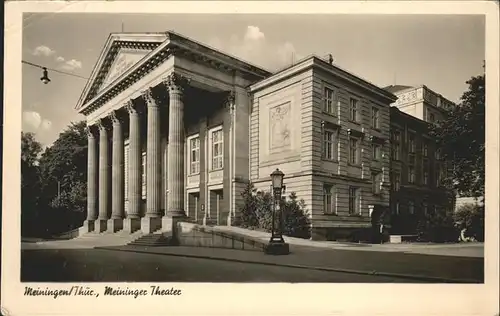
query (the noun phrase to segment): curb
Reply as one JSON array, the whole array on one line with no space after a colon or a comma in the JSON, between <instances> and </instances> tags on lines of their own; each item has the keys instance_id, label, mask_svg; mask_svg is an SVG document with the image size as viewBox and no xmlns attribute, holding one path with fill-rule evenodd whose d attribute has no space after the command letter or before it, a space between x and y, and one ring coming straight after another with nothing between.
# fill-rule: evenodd
<instances>
[{"instance_id":1,"label":"curb","mask_svg":"<svg viewBox=\"0 0 500 316\"><path fill-rule=\"evenodd\" d=\"M379 276L392 277L422 281L427 281L435 283L466 283L481 284L485 281L481 281L469 279L452 279L436 277L404 274L386 272L355 270L347 269L312 266L292 264L256 261L252 261L230 258L217 257L204 255L184 254L167 253L151 252L146 250L132 249L120 249L108 247L94 247L94 249L128 252L139 253L146 253L156 255L182 257L214 260L235 262L242 263L247 263L294 268L324 271L346 273L351 274L366 275Z\"/></svg>"}]
</instances>

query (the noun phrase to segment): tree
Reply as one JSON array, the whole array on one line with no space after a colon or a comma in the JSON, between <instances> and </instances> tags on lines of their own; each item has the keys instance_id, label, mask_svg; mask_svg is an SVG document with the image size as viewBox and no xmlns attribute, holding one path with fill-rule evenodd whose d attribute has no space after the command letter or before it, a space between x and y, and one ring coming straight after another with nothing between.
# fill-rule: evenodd
<instances>
[{"instance_id":1,"label":"tree","mask_svg":"<svg viewBox=\"0 0 500 316\"><path fill-rule=\"evenodd\" d=\"M40 159L41 186L43 203L49 212L53 211L64 212L69 216L63 216L69 220L79 221L86 210L86 191L87 169L87 144L86 125L84 121L76 123L71 123L59 136L57 140L53 143L51 147L47 148ZM66 229L79 223L61 223L61 229Z\"/></svg>"},{"instance_id":2,"label":"tree","mask_svg":"<svg viewBox=\"0 0 500 316\"><path fill-rule=\"evenodd\" d=\"M21 132L21 160L29 166L33 166L37 164L37 161L42 150L42 146L35 138L35 133L26 132L28 133Z\"/></svg>"},{"instance_id":3,"label":"tree","mask_svg":"<svg viewBox=\"0 0 500 316\"><path fill-rule=\"evenodd\" d=\"M35 138L35 134L22 132L21 135L21 231L23 236L30 235L36 235L36 224L39 213L40 182L38 162L38 158L42 150L42 146Z\"/></svg>"},{"instance_id":4,"label":"tree","mask_svg":"<svg viewBox=\"0 0 500 316\"><path fill-rule=\"evenodd\" d=\"M468 90L463 93L460 102L456 108L450 110L449 115L435 125L431 127L431 134L435 137L444 159L452 164L452 173L448 175L444 181L461 196L484 197L485 173L485 75L479 75L470 79L466 82L469 86Z\"/></svg>"},{"instance_id":5,"label":"tree","mask_svg":"<svg viewBox=\"0 0 500 316\"><path fill-rule=\"evenodd\" d=\"M455 225L462 233L461 237L468 238L473 238L478 241L484 241L485 230L484 211L484 205L481 205L469 203L461 206L454 214Z\"/></svg>"}]
</instances>

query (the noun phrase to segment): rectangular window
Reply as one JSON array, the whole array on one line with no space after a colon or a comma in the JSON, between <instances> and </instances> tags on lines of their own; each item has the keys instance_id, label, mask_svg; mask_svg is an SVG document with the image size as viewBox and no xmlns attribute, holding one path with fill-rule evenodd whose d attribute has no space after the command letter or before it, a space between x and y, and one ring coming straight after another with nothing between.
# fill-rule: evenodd
<instances>
[{"instance_id":1,"label":"rectangular window","mask_svg":"<svg viewBox=\"0 0 500 316\"><path fill-rule=\"evenodd\" d=\"M393 172L393 178L392 183L393 191L399 191L400 189L401 178L401 174L398 172Z\"/></svg>"},{"instance_id":2,"label":"rectangular window","mask_svg":"<svg viewBox=\"0 0 500 316\"><path fill-rule=\"evenodd\" d=\"M359 213L360 205L359 200L360 196L359 195L359 188L355 187L349 187L349 214L357 214Z\"/></svg>"},{"instance_id":3,"label":"rectangular window","mask_svg":"<svg viewBox=\"0 0 500 316\"><path fill-rule=\"evenodd\" d=\"M427 140L423 140L422 147L423 156L426 157L428 157L429 141Z\"/></svg>"},{"instance_id":4,"label":"rectangular window","mask_svg":"<svg viewBox=\"0 0 500 316\"><path fill-rule=\"evenodd\" d=\"M392 160L400 160L400 132L393 132L392 135L392 150L391 152Z\"/></svg>"},{"instance_id":5,"label":"rectangular window","mask_svg":"<svg viewBox=\"0 0 500 316\"><path fill-rule=\"evenodd\" d=\"M400 207L398 206L400 206L399 202L396 202L393 206L393 214L399 215L400 211Z\"/></svg>"},{"instance_id":6,"label":"rectangular window","mask_svg":"<svg viewBox=\"0 0 500 316\"><path fill-rule=\"evenodd\" d=\"M146 185L147 176L146 178L147 172L146 173L147 166L146 152L143 152L142 155L142 171L141 169L142 175L142 195L143 197L146 195L147 183Z\"/></svg>"},{"instance_id":7,"label":"rectangular window","mask_svg":"<svg viewBox=\"0 0 500 316\"><path fill-rule=\"evenodd\" d=\"M435 154L435 159L437 160L441 160L442 156L441 158L441 151L440 149L436 149Z\"/></svg>"},{"instance_id":8,"label":"rectangular window","mask_svg":"<svg viewBox=\"0 0 500 316\"><path fill-rule=\"evenodd\" d=\"M409 214L414 214L414 202L410 200L409 202L408 200L408 210Z\"/></svg>"},{"instance_id":9,"label":"rectangular window","mask_svg":"<svg viewBox=\"0 0 500 316\"><path fill-rule=\"evenodd\" d=\"M190 174L193 175L198 174L200 171L200 141L199 137L195 137L190 139L189 143L190 163Z\"/></svg>"},{"instance_id":10,"label":"rectangular window","mask_svg":"<svg viewBox=\"0 0 500 316\"><path fill-rule=\"evenodd\" d=\"M125 200L128 200L128 179L129 153L129 147L127 144L124 149L124 194Z\"/></svg>"},{"instance_id":11,"label":"rectangular window","mask_svg":"<svg viewBox=\"0 0 500 316\"><path fill-rule=\"evenodd\" d=\"M436 170L435 172L436 176L435 177L436 181L436 185L438 188L441 184L442 178L441 176L442 176L441 168L440 166L436 166Z\"/></svg>"},{"instance_id":12,"label":"rectangular window","mask_svg":"<svg viewBox=\"0 0 500 316\"><path fill-rule=\"evenodd\" d=\"M413 166L408 166L408 182L412 184L415 183L415 167Z\"/></svg>"},{"instance_id":13,"label":"rectangular window","mask_svg":"<svg viewBox=\"0 0 500 316\"><path fill-rule=\"evenodd\" d=\"M409 153L415 153L416 149L415 139L415 135L413 133L409 133L408 136L408 149Z\"/></svg>"},{"instance_id":14,"label":"rectangular window","mask_svg":"<svg viewBox=\"0 0 500 316\"><path fill-rule=\"evenodd\" d=\"M214 131L212 133L212 170L216 170L224 168L223 167L223 131L224 130L221 129Z\"/></svg>"},{"instance_id":15,"label":"rectangular window","mask_svg":"<svg viewBox=\"0 0 500 316\"><path fill-rule=\"evenodd\" d=\"M350 120L356 122L358 121L358 100L354 99L355 98L350 98Z\"/></svg>"},{"instance_id":16,"label":"rectangular window","mask_svg":"<svg viewBox=\"0 0 500 316\"><path fill-rule=\"evenodd\" d=\"M337 160L337 153L338 141L337 132L332 131L328 130L325 130L323 136L323 158L329 160Z\"/></svg>"},{"instance_id":17,"label":"rectangular window","mask_svg":"<svg viewBox=\"0 0 500 316\"><path fill-rule=\"evenodd\" d=\"M425 166L426 170L424 170L423 175L423 181L424 185L428 185L429 183L429 173L427 169L427 166L426 168Z\"/></svg>"},{"instance_id":18,"label":"rectangular window","mask_svg":"<svg viewBox=\"0 0 500 316\"><path fill-rule=\"evenodd\" d=\"M429 115L428 122L433 123L435 122L435 115L433 113L429 113L428 111Z\"/></svg>"},{"instance_id":19,"label":"rectangular window","mask_svg":"<svg viewBox=\"0 0 500 316\"><path fill-rule=\"evenodd\" d=\"M380 194L381 177L381 173L375 172L371 174L372 188L372 193L376 195Z\"/></svg>"},{"instance_id":20,"label":"rectangular window","mask_svg":"<svg viewBox=\"0 0 500 316\"><path fill-rule=\"evenodd\" d=\"M422 203L422 213L425 215L427 215L428 211L428 208L427 203L423 202L425 203Z\"/></svg>"},{"instance_id":21,"label":"rectangular window","mask_svg":"<svg viewBox=\"0 0 500 316\"><path fill-rule=\"evenodd\" d=\"M359 141L357 138L351 137L349 139L349 162L356 165L359 164L359 152L360 150L359 145Z\"/></svg>"},{"instance_id":22,"label":"rectangular window","mask_svg":"<svg viewBox=\"0 0 500 316\"><path fill-rule=\"evenodd\" d=\"M331 185L327 185L325 184L323 188L323 210L325 214L336 214L336 200L335 187Z\"/></svg>"},{"instance_id":23,"label":"rectangular window","mask_svg":"<svg viewBox=\"0 0 500 316\"><path fill-rule=\"evenodd\" d=\"M372 107L372 126L375 130L376 129L380 128L380 116L379 109L375 107Z\"/></svg>"},{"instance_id":24,"label":"rectangular window","mask_svg":"<svg viewBox=\"0 0 500 316\"><path fill-rule=\"evenodd\" d=\"M334 90L330 88L326 87L324 89L324 109L323 107L324 112L328 113L329 114L336 115L336 101L335 103L336 98L336 94Z\"/></svg>"},{"instance_id":25,"label":"rectangular window","mask_svg":"<svg viewBox=\"0 0 500 316\"><path fill-rule=\"evenodd\" d=\"M376 143L372 144L372 159L377 161L380 160L381 160L382 146L379 144L374 144Z\"/></svg>"}]
</instances>

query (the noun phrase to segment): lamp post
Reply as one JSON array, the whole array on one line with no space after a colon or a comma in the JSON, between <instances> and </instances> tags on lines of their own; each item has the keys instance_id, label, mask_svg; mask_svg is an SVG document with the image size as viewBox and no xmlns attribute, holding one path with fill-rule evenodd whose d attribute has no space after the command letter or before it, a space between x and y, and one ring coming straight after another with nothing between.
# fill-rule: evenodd
<instances>
[{"instance_id":1,"label":"lamp post","mask_svg":"<svg viewBox=\"0 0 500 316\"><path fill-rule=\"evenodd\" d=\"M267 254L278 255L284 255L289 254L289 245L284 240L282 234L282 214L280 204L282 193L285 188L283 184L284 173L277 169L271 174L272 186L273 201L272 216L272 228L271 237L268 244L263 251ZM276 214L278 217L278 227L276 227ZM277 215L275 212L279 212Z\"/></svg>"}]
</instances>

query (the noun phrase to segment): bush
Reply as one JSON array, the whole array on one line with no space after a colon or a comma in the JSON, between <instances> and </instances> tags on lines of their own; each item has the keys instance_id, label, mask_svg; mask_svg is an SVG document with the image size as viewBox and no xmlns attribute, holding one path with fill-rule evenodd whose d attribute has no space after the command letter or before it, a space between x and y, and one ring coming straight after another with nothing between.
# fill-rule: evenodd
<instances>
[{"instance_id":1,"label":"bush","mask_svg":"<svg viewBox=\"0 0 500 316\"><path fill-rule=\"evenodd\" d=\"M485 223L484 210L484 205L471 204L465 204L456 211L454 215L455 227L460 231L464 231L463 237L468 238L472 238L478 241L483 242L485 233L484 228Z\"/></svg>"},{"instance_id":2,"label":"bush","mask_svg":"<svg viewBox=\"0 0 500 316\"><path fill-rule=\"evenodd\" d=\"M288 236L308 239L311 235L310 226L310 221L306 210L305 209L305 203L303 199L299 200L293 191L289 196L289 200L283 202L281 207L283 212L283 234Z\"/></svg>"},{"instance_id":3,"label":"bush","mask_svg":"<svg viewBox=\"0 0 500 316\"><path fill-rule=\"evenodd\" d=\"M240 226L247 228L255 228L259 227L259 219L258 214L261 213L257 210L262 207L262 196L258 195L257 191L250 182L241 194L243 198L243 205L240 210L241 214L241 221Z\"/></svg>"},{"instance_id":4,"label":"bush","mask_svg":"<svg viewBox=\"0 0 500 316\"><path fill-rule=\"evenodd\" d=\"M244 202L240 210L241 214L241 222L239 226L252 229L261 229L271 233L272 227L272 218L273 196L268 192L258 192L250 182L242 194ZM281 200L280 207L282 213L283 227L283 235L302 238L310 238L310 221L305 210L305 204L303 200L299 200L293 191L289 196L289 200ZM279 225L278 216L275 219L275 224Z\"/></svg>"},{"instance_id":5,"label":"bush","mask_svg":"<svg viewBox=\"0 0 500 316\"><path fill-rule=\"evenodd\" d=\"M418 221L417 230L418 241L434 242L438 243L449 242L456 242L458 239L459 233L455 225L452 211L443 209L437 209L437 210L421 216Z\"/></svg>"}]
</instances>

